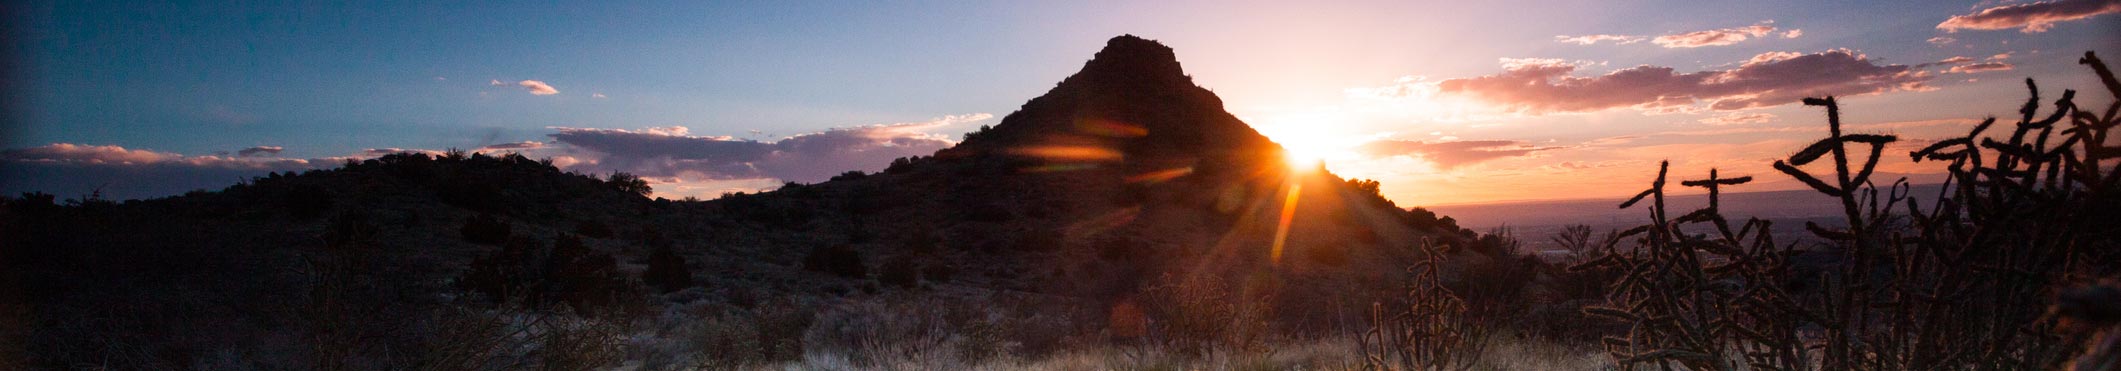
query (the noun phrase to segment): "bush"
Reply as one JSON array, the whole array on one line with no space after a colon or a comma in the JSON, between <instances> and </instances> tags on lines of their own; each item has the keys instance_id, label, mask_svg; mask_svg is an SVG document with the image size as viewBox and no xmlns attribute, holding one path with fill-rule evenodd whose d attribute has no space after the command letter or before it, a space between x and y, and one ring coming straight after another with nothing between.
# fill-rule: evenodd
<instances>
[{"instance_id":1,"label":"bush","mask_svg":"<svg viewBox=\"0 0 2121 371\"><path fill-rule=\"evenodd\" d=\"M283 196L283 202L289 210L290 215L298 219L306 220L321 216L333 206L333 195L323 187L311 184L304 184L290 188Z\"/></svg>"},{"instance_id":2,"label":"bush","mask_svg":"<svg viewBox=\"0 0 2121 371\"><path fill-rule=\"evenodd\" d=\"M643 273L642 281L664 293L680 290L692 285L691 271L687 265L685 259L669 247L658 247L652 251L648 257L648 267Z\"/></svg>"},{"instance_id":3,"label":"bush","mask_svg":"<svg viewBox=\"0 0 2121 371\"><path fill-rule=\"evenodd\" d=\"M910 288L917 287L920 281L918 265L910 258L901 256L889 260L880 267L878 281L884 284L904 288Z\"/></svg>"},{"instance_id":4,"label":"bush","mask_svg":"<svg viewBox=\"0 0 2121 371\"><path fill-rule=\"evenodd\" d=\"M604 239L613 237L615 233L611 226L599 221L586 219L578 221L575 225L575 233L582 236L587 237Z\"/></svg>"},{"instance_id":5,"label":"bush","mask_svg":"<svg viewBox=\"0 0 2121 371\"><path fill-rule=\"evenodd\" d=\"M645 180L639 177L628 173L620 172L615 172L608 175L605 181L606 184L613 187L619 191L644 197L646 197L652 194L652 189Z\"/></svg>"},{"instance_id":6,"label":"bush","mask_svg":"<svg viewBox=\"0 0 2121 371\"><path fill-rule=\"evenodd\" d=\"M865 278L867 274L867 268L864 264L860 253L845 246L831 246L827 247L815 248L804 258L804 269L811 271L828 273L845 278Z\"/></svg>"},{"instance_id":7,"label":"bush","mask_svg":"<svg viewBox=\"0 0 2121 371\"><path fill-rule=\"evenodd\" d=\"M492 215L480 215L467 218L463 225L459 230L463 238L468 242L479 244L497 246L507 243L512 233L510 224Z\"/></svg>"},{"instance_id":8,"label":"bush","mask_svg":"<svg viewBox=\"0 0 2121 371\"><path fill-rule=\"evenodd\" d=\"M617 260L611 255L589 249L578 237L563 235L554 238L550 249L544 249L536 243L525 239L512 240L495 253L474 259L458 283L460 289L480 294L497 303L520 299L534 307L563 304L579 312L586 313L605 308L633 291L617 267Z\"/></svg>"}]
</instances>

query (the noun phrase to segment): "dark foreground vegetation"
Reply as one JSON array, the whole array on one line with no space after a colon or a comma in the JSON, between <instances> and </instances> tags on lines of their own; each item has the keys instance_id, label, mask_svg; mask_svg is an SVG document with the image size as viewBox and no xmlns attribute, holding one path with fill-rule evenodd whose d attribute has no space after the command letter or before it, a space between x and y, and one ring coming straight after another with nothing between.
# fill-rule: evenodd
<instances>
[{"instance_id":1,"label":"dark foreground vegetation","mask_svg":"<svg viewBox=\"0 0 2121 371\"><path fill-rule=\"evenodd\" d=\"M627 174L581 175L513 154L398 154L300 174L274 174L216 192L126 203L34 193L0 200L0 369L641 370L712 369L1376 369L2003 370L2113 367L2121 317L2121 247L2112 224L2121 219L2120 149L2106 144L2121 103L2082 108L2071 91L2044 102L2037 87L2016 122L1989 121L1908 155L1951 172L1940 194L1912 194L1905 180L1872 179L1891 135L1842 133L1834 98L1806 100L1825 109L1830 135L1775 165L1845 210L1845 223L1807 224L1808 236L1775 236L1768 221L1724 215L1713 200L1753 179L1712 172L1696 180L1659 171L1648 189L1619 206L1643 210L1646 224L1614 232L1575 227L1549 239L1572 252L1562 257L1528 251L1506 228L1479 234L1421 208L1404 209L1377 195L1377 182L1285 170L1275 147L1221 110L1219 99L1192 84L1163 45L1129 36L1117 38L1083 70L1010 117L931 157L900 159L887 170L708 201L649 200L649 183ZM1666 210L1667 180L1710 191L1708 208ZM1126 162L1022 155L1024 148L1068 148L1124 158ZM2111 92L2121 91L2107 67L2087 52L2084 59Z\"/></svg>"}]
</instances>

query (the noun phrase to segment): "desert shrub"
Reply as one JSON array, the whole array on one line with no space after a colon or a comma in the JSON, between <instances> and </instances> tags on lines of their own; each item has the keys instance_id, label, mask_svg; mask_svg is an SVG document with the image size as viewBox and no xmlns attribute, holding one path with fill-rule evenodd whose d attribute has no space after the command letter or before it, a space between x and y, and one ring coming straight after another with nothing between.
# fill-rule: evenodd
<instances>
[{"instance_id":1,"label":"desert shrub","mask_svg":"<svg viewBox=\"0 0 2121 371\"><path fill-rule=\"evenodd\" d=\"M935 263L927 266L921 269L920 273L923 278L930 282L937 283L946 283L950 281L956 273L957 269L945 263Z\"/></svg>"},{"instance_id":2,"label":"desert shrub","mask_svg":"<svg viewBox=\"0 0 2121 371\"><path fill-rule=\"evenodd\" d=\"M877 278L880 283L902 288L910 288L917 287L920 281L919 267L911 258L904 256L899 256L888 260L881 266Z\"/></svg>"},{"instance_id":3,"label":"desert shrub","mask_svg":"<svg viewBox=\"0 0 2121 371\"><path fill-rule=\"evenodd\" d=\"M617 260L611 255L590 249L578 237L563 235L554 238L551 246L547 248L527 239L514 239L492 254L474 259L458 283L461 289L480 294L497 303L520 299L532 306L564 305L578 312L591 313L604 309L635 292L617 268Z\"/></svg>"},{"instance_id":4,"label":"desert shrub","mask_svg":"<svg viewBox=\"0 0 2121 371\"><path fill-rule=\"evenodd\" d=\"M869 175L859 170L851 170L832 177L827 180L833 182L844 181L852 181L865 178Z\"/></svg>"},{"instance_id":5,"label":"desert shrub","mask_svg":"<svg viewBox=\"0 0 2121 371\"><path fill-rule=\"evenodd\" d=\"M436 187L437 195L444 203L477 211L486 212L500 212L506 210L507 204L503 189L497 183L481 177L461 176L448 177Z\"/></svg>"},{"instance_id":6,"label":"desert shrub","mask_svg":"<svg viewBox=\"0 0 2121 371\"><path fill-rule=\"evenodd\" d=\"M1540 262L1535 256L1515 256L1514 257L1490 258L1462 263L1460 277L1446 280L1445 285L1451 289L1472 312L1482 318L1507 318L1525 312L1531 303L1527 299L1527 291L1535 280Z\"/></svg>"},{"instance_id":7,"label":"desert shrub","mask_svg":"<svg viewBox=\"0 0 2121 371\"><path fill-rule=\"evenodd\" d=\"M1407 289L1399 303L1373 303L1370 312L1370 328L1354 338L1365 369L1394 370L1469 370L1486 347L1487 324L1468 314L1475 313L1452 289L1445 287L1441 274L1443 250L1435 245L1424 245L1425 259L1408 268Z\"/></svg>"},{"instance_id":8,"label":"desert shrub","mask_svg":"<svg viewBox=\"0 0 2121 371\"><path fill-rule=\"evenodd\" d=\"M1568 251L1575 257L1580 257L1586 254L1595 245L1594 229L1588 225L1566 225L1563 230L1550 237L1552 242Z\"/></svg>"},{"instance_id":9,"label":"desert shrub","mask_svg":"<svg viewBox=\"0 0 2121 371\"><path fill-rule=\"evenodd\" d=\"M1188 357L1205 356L1213 352L1231 352L1237 355L1257 355L1269 350L1267 346L1272 326L1271 293L1253 287L1237 291L1219 277L1167 275L1142 290L1136 301L1149 321L1149 340L1169 351Z\"/></svg>"},{"instance_id":10,"label":"desert shrub","mask_svg":"<svg viewBox=\"0 0 2121 371\"><path fill-rule=\"evenodd\" d=\"M616 235L615 231L609 225L597 220L589 219L584 219L576 222L574 229L576 234L584 237L597 238L610 238Z\"/></svg>"},{"instance_id":11,"label":"desert shrub","mask_svg":"<svg viewBox=\"0 0 2121 371\"><path fill-rule=\"evenodd\" d=\"M461 236L468 242L487 245L502 245L509 241L512 231L511 225L497 217L488 214L469 217L459 229Z\"/></svg>"},{"instance_id":12,"label":"desert shrub","mask_svg":"<svg viewBox=\"0 0 2121 371\"><path fill-rule=\"evenodd\" d=\"M647 269L643 271L643 282L666 293L683 289L692 285L692 274L683 257L675 252L673 248L666 246L654 249L648 256Z\"/></svg>"},{"instance_id":13,"label":"desert shrub","mask_svg":"<svg viewBox=\"0 0 2121 371\"><path fill-rule=\"evenodd\" d=\"M2060 287L2072 281L2115 274L2119 241L2109 225L2121 208L2121 180L2107 163L2121 154L2105 143L2121 101L2100 112L2080 110L2067 90L2042 118L2038 87L2027 80L2032 95L2005 136L1983 136L1996 119L1977 124L1965 137L1945 139L1909 154L1914 160L1946 162L1948 176L1941 192L1925 204L1902 179L1881 187L1870 178L1886 145L1899 139L1890 135L1842 133L1838 103L1832 98L1806 98L1805 105L1825 107L1829 136L1772 165L1839 204L1844 214L1839 226L1806 222L1805 229L1821 241L1813 252L1774 243L1766 220L1748 219L1734 231L1718 204L1719 188L1747 183L1751 177L1723 178L1713 169L1706 179L1682 181L1681 185L1708 189L1710 202L1705 208L1674 217L1665 211L1666 168L1662 167L1650 188L1621 205L1624 209L1648 198L1651 223L1619 233L1634 245L1622 251L1606 241L1602 256L1575 267L1625 272L1610 287L1606 303L1584 310L1628 325L1627 335L1606 338L1608 351L1624 368L1650 364L1701 369L1955 370L2042 369L2060 366L2087 338L2057 332L2057 317L2043 312ZM2121 96L2121 86L2102 62L2088 52L2080 62L2093 68L2109 91ZM1816 173L1800 168L1816 161L1831 169ZM1709 230L1707 235L1681 233L1686 224ZM1832 259L1797 259L1806 255L1824 255ZM1800 290L1792 282L1817 282Z\"/></svg>"},{"instance_id":14,"label":"desert shrub","mask_svg":"<svg viewBox=\"0 0 2121 371\"><path fill-rule=\"evenodd\" d=\"M646 181L638 176L623 172L613 172L606 177L605 183L615 189L625 193L646 197L652 193L652 189Z\"/></svg>"},{"instance_id":15,"label":"desert shrub","mask_svg":"<svg viewBox=\"0 0 2121 371\"><path fill-rule=\"evenodd\" d=\"M323 187L311 184L303 184L288 189L282 196L282 201L290 215L298 219L311 219L321 216L333 206L333 194Z\"/></svg>"},{"instance_id":16,"label":"desert shrub","mask_svg":"<svg viewBox=\"0 0 2121 371\"><path fill-rule=\"evenodd\" d=\"M884 173L891 174L900 174L912 170L912 165L914 161L919 159L919 156L915 156L911 157L902 157L893 159L884 171Z\"/></svg>"},{"instance_id":17,"label":"desert shrub","mask_svg":"<svg viewBox=\"0 0 2121 371\"><path fill-rule=\"evenodd\" d=\"M814 248L803 260L804 269L815 272L829 273L844 278L867 278L867 270L860 253L847 246L837 245L824 247Z\"/></svg>"}]
</instances>

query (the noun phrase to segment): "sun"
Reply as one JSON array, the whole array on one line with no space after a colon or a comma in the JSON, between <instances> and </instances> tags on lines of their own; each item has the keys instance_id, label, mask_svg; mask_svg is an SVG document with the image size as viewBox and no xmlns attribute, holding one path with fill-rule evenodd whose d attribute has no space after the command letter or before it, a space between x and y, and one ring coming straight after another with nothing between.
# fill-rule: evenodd
<instances>
[{"instance_id":1,"label":"sun","mask_svg":"<svg viewBox=\"0 0 2121 371\"><path fill-rule=\"evenodd\" d=\"M1284 144L1283 152L1285 164L1292 170L1299 172L1308 172L1316 169L1325 158L1325 151L1313 147Z\"/></svg>"}]
</instances>

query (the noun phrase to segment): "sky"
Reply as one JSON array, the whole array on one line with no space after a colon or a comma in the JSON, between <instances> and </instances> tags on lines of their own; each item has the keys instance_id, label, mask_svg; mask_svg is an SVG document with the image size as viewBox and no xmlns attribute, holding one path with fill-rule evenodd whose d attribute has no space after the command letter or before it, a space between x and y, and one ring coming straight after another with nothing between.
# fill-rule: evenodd
<instances>
[{"instance_id":1,"label":"sky","mask_svg":"<svg viewBox=\"0 0 2121 371\"><path fill-rule=\"evenodd\" d=\"M9 5L7 128L0 142L0 192L44 191L72 198L98 190L108 198L150 198L221 187L267 172L318 168L392 152L457 149L523 153L581 173L632 172L650 179L661 197L713 197L725 192L774 188L784 181L816 182L848 170L880 171L891 158L931 153L1002 117L1072 73L1111 37L1129 33L1169 44L1195 82L1219 94L1231 112L1308 159L1321 159L1340 176L1380 180L1385 195L1405 206L1630 196L1654 178L1658 160L1672 160L1675 177L1695 178L1711 169L1759 178L1752 191L1802 188L1766 166L1827 133L1822 110L1797 104L1805 96L1838 95L1849 131L1900 135L1880 171L1933 182L1942 167L1906 161L1905 147L1962 134L1983 116L2013 116L2026 97L2024 78L2038 78L2044 98L2075 88L2080 103L2102 107L2115 100L2077 60L2086 50L2121 59L2121 0L1840 2L1556 1L1261 3L1235 2L706 2L505 2L134 2L35 0Z\"/></svg>"}]
</instances>

